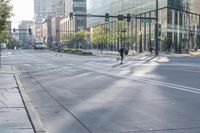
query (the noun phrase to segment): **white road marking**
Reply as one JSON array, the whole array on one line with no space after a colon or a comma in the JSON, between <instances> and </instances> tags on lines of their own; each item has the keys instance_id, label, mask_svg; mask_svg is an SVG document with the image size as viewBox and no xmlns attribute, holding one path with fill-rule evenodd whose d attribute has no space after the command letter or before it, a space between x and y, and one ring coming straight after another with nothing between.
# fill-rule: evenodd
<instances>
[{"instance_id":1,"label":"white road marking","mask_svg":"<svg viewBox=\"0 0 200 133\"><path fill-rule=\"evenodd\" d=\"M134 78L130 78L128 79L135 80L142 82L153 84L162 86L175 89L189 92L200 94L200 88L195 88L181 85L175 84L164 82L153 80L140 77L135 78L133 79Z\"/></svg>"},{"instance_id":2,"label":"white road marking","mask_svg":"<svg viewBox=\"0 0 200 133\"><path fill-rule=\"evenodd\" d=\"M91 68L87 68L82 66L83 67L78 67L84 69L86 69L87 70L96 72L109 75L116 77L125 78L131 80L139 81L140 82L152 84L165 87L172 88L178 90L189 92L197 94L200 94L200 88L195 88L181 85L175 84L164 82L153 80L141 77L133 76L126 76L122 74L123 75L118 74L120 73L116 74L106 71L94 69L90 67Z\"/></svg>"},{"instance_id":3,"label":"white road marking","mask_svg":"<svg viewBox=\"0 0 200 133\"><path fill-rule=\"evenodd\" d=\"M197 70L192 70L180 68L181 69L171 68L163 68L161 69L172 70L180 71L187 72L200 73L200 69L199 71Z\"/></svg>"}]
</instances>

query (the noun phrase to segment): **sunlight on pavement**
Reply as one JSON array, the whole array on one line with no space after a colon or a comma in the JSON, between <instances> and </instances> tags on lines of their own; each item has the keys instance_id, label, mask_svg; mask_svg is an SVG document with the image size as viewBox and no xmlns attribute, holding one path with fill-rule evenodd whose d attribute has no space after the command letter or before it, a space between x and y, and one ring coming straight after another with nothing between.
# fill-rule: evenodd
<instances>
[{"instance_id":1,"label":"sunlight on pavement","mask_svg":"<svg viewBox=\"0 0 200 133\"><path fill-rule=\"evenodd\" d=\"M148 66L144 66L140 65L142 66L136 66L138 67L134 68L133 73L131 75L135 76L139 76L144 77L148 74L154 71L159 65L158 64L156 65L157 64L153 65L146 67Z\"/></svg>"},{"instance_id":2,"label":"sunlight on pavement","mask_svg":"<svg viewBox=\"0 0 200 133\"><path fill-rule=\"evenodd\" d=\"M151 61L161 63L166 63L170 61L168 57L162 56L158 56L160 57L157 57L151 60Z\"/></svg>"},{"instance_id":3,"label":"sunlight on pavement","mask_svg":"<svg viewBox=\"0 0 200 133\"><path fill-rule=\"evenodd\" d=\"M121 92L125 92L128 87L130 87L129 81L125 80L120 80L114 83L110 86L106 88L102 88L102 91L101 92L96 94L97 95L94 95L90 98L84 101L73 107L73 110L75 110L79 112L86 112L91 110L98 109L103 107L103 103L108 102L116 101L114 100L116 99L123 93ZM88 104L90 105L90 103L94 103L94 102L99 104L94 104L93 106L88 106ZM119 86L122 86L123 84L123 87L119 88ZM107 97L108 96L110 97ZM103 102L102 101L103 99ZM89 107L91 108L88 108Z\"/></svg>"}]
</instances>

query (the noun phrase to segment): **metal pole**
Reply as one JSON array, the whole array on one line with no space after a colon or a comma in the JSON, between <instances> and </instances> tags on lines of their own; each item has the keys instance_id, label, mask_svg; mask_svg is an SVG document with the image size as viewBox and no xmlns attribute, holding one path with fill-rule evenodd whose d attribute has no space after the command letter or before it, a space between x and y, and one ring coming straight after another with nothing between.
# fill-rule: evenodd
<instances>
[{"instance_id":1,"label":"metal pole","mask_svg":"<svg viewBox=\"0 0 200 133\"><path fill-rule=\"evenodd\" d=\"M2 47L1 46L1 42L0 45L0 69L1 67L1 58L2 50L1 52ZM2 18L1 17L0 15L0 22Z\"/></svg>"},{"instance_id":2,"label":"metal pole","mask_svg":"<svg viewBox=\"0 0 200 133\"><path fill-rule=\"evenodd\" d=\"M156 20L155 29L156 27L155 31L156 29L155 33L156 31L155 36L155 42L156 40L155 49L155 56L158 56L159 54L158 49L159 51L158 46L159 41L158 32L159 32L158 29L159 31L158 26L158 11L159 5L158 4L158 0L156 0Z\"/></svg>"},{"instance_id":3,"label":"metal pole","mask_svg":"<svg viewBox=\"0 0 200 133\"><path fill-rule=\"evenodd\" d=\"M1 42L0 44L0 69L1 67L1 57L2 51Z\"/></svg>"}]
</instances>

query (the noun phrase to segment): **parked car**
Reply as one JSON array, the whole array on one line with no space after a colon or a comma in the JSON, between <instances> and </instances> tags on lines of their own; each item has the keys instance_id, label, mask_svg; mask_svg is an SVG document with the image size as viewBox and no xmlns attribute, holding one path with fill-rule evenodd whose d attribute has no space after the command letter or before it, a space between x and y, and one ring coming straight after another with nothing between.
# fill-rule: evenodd
<instances>
[{"instance_id":1,"label":"parked car","mask_svg":"<svg viewBox=\"0 0 200 133\"><path fill-rule=\"evenodd\" d=\"M35 50L40 49L44 49L45 48L43 43L41 42L35 42L34 49L37 49Z\"/></svg>"}]
</instances>

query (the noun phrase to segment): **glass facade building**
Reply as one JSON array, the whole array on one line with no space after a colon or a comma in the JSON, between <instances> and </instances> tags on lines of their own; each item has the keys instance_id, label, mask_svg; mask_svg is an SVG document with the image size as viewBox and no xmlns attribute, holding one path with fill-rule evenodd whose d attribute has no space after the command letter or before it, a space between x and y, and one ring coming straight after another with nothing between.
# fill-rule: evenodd
<instances>
[{"instance_id":1,"label":"glass facade building","mask_svg":"<svg viewBox=\"0 0 200 133\"><path fill-rule=\"evenodd\" d=\"M160 29L159 46L159 50L161 51L178 52L182 52L189 49L193 49L196 45L200 47L200 0L159 0L159 22L161 30ZM110 22L105 22L105 18L89 18L87 25L93 31L98 27L105 27L110 29L110 35L119 34L119 29L125 29L123 33L124 39L127 35L128 38L133 38L126 41L122 42L122 38L117 37L116 41L113 41L109 48L111 49L118 50L122 44L125 44L126 48L138 51L139 52L148 51L150 46L155 44L155 21L153 20L135 19L128 23L126 19L122 22L118 22L116 18L110 18ZM92 14L99 15L103 15L108 12L111 15L115 15L124 14L122 15L133 14L139 17L155 17L156 1L157 0L97 0L88 0L88 6L87 13Z\"/></svg>"},{"instance_id":2,"label":"glass facade building","mask_svg":"<svg viewBox=\"0 0 200 133\"><path fill-rule=\"evenodd\" d=\"M70 12L78 13L81 14L85 14L86 12L86 2L88 1L84 0L65 0L65 16L68 17L69 17ZM86 18L74 16L74 18L71 22L69 19L69 26L67 27L71 28L71 27L73 28L68 30L72 31L70 30L76 31L80 31L78 30L85 29L86 27Z\"/></svg>"}]
</instances>

